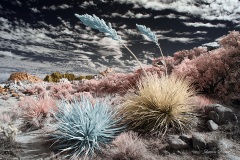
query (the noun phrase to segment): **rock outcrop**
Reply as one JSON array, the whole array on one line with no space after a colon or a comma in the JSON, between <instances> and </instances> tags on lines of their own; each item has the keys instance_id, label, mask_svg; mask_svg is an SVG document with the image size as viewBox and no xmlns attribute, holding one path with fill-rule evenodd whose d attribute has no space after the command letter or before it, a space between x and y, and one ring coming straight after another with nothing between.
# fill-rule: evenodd
<instances>
[{"instance_id":1,"label":"rock outcrop","mask_svg":"<svg viewBox=\"0 0 240 160\"><path fill-rule=\"evenodd\" d=\"M37 82L41 82L43 81L42 79L37 77L24 72L14 72L16 73L12 73L9 78L8 81L18 81L16 82L24 81L28 81L33 83Z\"/></svg>"}]
</instances>

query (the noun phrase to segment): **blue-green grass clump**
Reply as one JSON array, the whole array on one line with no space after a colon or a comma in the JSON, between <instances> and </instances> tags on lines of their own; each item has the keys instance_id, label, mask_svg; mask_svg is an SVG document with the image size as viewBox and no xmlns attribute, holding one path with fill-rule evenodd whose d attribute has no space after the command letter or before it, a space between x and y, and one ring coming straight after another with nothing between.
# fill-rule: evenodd
<instances>
[{"instance_id":1,"label":"blue-green grass clump","mask_svg":"<svg viewBox=\"0 0 240 160\"><path fill-rule=\"evenodd\" d=\"M55 115L57 122L57 130L51 135L55 141L57 145L56 147L61 153L65 153L67 159L68 158L73 159L77 157L91 157L97 151L101 151L101 145L107 144L111 142L119 134L124 130L124 127L120 125L121 118L116 116L118 111L113 111L108 103L107 99L94 99L94 102L87 97L82 95L81 100L74 100L70 102L62 100L62 102L58 104L58 111Z\"/></svg>"}]
</instances>

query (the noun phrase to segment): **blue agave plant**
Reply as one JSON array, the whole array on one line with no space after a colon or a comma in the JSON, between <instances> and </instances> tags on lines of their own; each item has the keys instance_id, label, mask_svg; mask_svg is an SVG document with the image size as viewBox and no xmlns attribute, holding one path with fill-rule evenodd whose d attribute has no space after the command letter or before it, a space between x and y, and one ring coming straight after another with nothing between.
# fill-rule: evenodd
<instances>
[{"instance_id":1,"label":"blue agave plant","mask_svg":"<svg viewBox=\"0 0 240 160\"><path fill-rule=\"evenodd\" d=\"M92 156L95 152L100 150L102 144L107 144L111 142L125 127L119 125L121 120L122 119L116 117L117 112L112 110L108 103L106 99L104 100L96 99L94 104L86 97L82 95L81 100L74 100L69 102L62 100L63 101L57 105L59 110L55 115L57 122L57 129L55 133L51 135L57 144L60 144L56 147L62 151L60 153L64 152L67 153L67 158L74 159L75 157L86 156L84 157Z\"/></svg>"}]
</instances>

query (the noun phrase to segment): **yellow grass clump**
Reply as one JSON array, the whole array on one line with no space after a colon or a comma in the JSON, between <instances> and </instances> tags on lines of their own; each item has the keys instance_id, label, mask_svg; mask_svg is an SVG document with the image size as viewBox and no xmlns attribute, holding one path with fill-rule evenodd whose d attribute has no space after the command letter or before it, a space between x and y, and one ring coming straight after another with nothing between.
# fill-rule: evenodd
<instances>
[{"instance_id":1,"label":"yellow grass clump","mask_svg":"<svg viewBox=\"0 0 240 160\"><path fill-rule=\"evenodd\" d=\"M128 124L129 129L146 133L156 134L159 135L160 133L164 135L169 128L175 129L181 132L188 128L190 126L193 109L193 106L191 102L191 98L195 93L194 89L192 88L190 83L182 78L173 75L169 76L157 77L159 76L155 74L151 74L143 78L142 77L137 86L137 92L127 95L126 100L122 105L120 109L120 113L124 116L124 122Z\"/></svg>"}]
</instances>

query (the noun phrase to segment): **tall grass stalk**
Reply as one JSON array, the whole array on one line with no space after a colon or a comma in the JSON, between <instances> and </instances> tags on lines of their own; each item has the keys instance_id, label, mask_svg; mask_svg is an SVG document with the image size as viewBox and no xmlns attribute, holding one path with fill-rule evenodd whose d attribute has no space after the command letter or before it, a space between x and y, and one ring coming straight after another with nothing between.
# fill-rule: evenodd
<instances>
[{"instance_id":1,"label":"tall grass stalk","mask_svg":"<svg viewBox=\"0 0 240 160\"><path fill-rule=\"evenodd\" d=\"M159 49L164 62L165 72L166 76L168 75L167 70L165 57L164 56L161 48L158 42L158 40L156 36L151 30L152 29L145 27L147 26L141 25L136 24L137 27L140 32L145 35L157 45Z\"/></svg>"},{"instance_id":2,"label":"tall grass stalk","mask_svg":"<svg viewBox=\"0 0 240 160\"><path fill-rule=\"evenodd\" d=\"M133 52L125 45L121 39L121 37L117 35L117 33L115 29L112 29L111 23L107 23L109 24L107 26L104 20L99 18L95 15L92 16L87 14L82 15L76 14L74 15L81 20L83 24L94 29L96 29L100 31L101 32L105 33L114 40L116 40L127 49L138 63L141 68L142 69L145 76L147 76L147 74L141 63Z\"/></svg>"}]
</instances>

